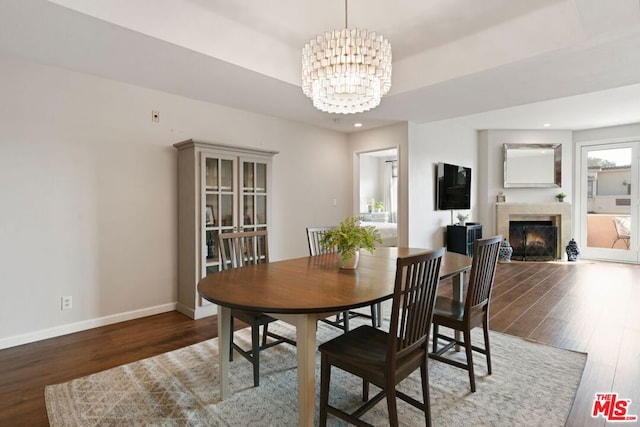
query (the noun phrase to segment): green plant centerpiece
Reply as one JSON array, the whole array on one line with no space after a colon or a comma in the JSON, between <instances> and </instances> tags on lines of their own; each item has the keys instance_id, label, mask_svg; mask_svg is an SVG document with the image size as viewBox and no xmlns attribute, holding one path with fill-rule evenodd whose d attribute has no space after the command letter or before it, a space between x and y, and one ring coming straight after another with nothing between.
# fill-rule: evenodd
<instances>
[{"instance_id":1,"label":"green plant centerpiece","mask_svg":"<svg viewBox=\"0 0 640 427\"><path fill-rule=\"evenodd\" d=\"M556 199L560 202L563 202L565 197L566 197L566 194L562 192L561 192L556 195Z\"/></svg>"},{"instance_id":2,"label":"green plant centerpiece","mask_svg":"<svg viewBox=\"0 0 640 427\"><path fill-rule=\"evenodd\" d=\"M378 201L374 203L374 210L377 212L381 212L384 206L384 203L382 201Z\"/></svg>"},{"instance_id":3,"label":"green plant centerpiece","mask_svg":"<svg viewBox=\"0 0 640 427\"><path fill-rule=\"evenodd\" d=\"M326 232L320 240L320 244L324 250L330 249L336 247L341 258L341 268L350 269L356 268L359 257L359 249L362 248L372 253L375 251L375 243L382 243L381 235L377 229L373 226L361 226L359 217L347 217L338 226Z\"/></svg>"}]
</instances>

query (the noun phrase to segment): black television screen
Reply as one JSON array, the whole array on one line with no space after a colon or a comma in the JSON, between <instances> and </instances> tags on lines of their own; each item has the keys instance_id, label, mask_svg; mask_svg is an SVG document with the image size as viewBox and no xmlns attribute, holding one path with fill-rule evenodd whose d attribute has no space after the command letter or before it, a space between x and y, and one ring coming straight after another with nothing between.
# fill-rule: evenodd
<instances>
[{"instance_id":1,"label":"black television screen","mask_svg":"<svg viewBox=\"0 0 640 427\"><path fill-rule=\"evenodd\" d=\"M437 186L437 207L439 210L470 209L471 189L471 168L444 163L438 163Z\"/></svg>"}]
</instances>

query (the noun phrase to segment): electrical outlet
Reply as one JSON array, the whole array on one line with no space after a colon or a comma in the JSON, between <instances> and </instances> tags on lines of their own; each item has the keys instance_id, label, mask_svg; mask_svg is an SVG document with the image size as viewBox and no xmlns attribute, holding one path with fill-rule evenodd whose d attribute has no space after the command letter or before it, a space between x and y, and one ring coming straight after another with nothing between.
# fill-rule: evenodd
<instances>
[{"instance_id":1,"label":"electrical outlet","mask_svg":"<svg viewBox=\"0 0 640 427\"><path fill-rule=\"evenodd\" d=\"M61 297L61 310L68 310L72 309L72 296L65 296Z\"/></svg>"},{"instance_id":2,"label":"electrical outlet","mask_svg":"<svg viewBox=\"0 0 640 427\"><path fill-rule=\"evenodd\" d=\"M159 111L153 110L152 113L152 122L159 122Z\"/></svg>"}]
</instances>

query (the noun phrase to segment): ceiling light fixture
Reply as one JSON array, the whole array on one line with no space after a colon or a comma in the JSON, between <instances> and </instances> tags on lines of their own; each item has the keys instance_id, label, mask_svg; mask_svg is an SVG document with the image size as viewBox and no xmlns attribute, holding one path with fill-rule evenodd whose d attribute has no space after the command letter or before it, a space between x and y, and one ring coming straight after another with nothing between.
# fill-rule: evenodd
<instances>
[{"instance_id":1,"label":"ceiling light fixture","mask_svg":"<svg viewBox=\"0 0 640 427\"><path fill-rule=\"evenodd\" d=\"M320 110L331 113L353 114L366 111L378 106L382 97L387 94L391 86L392 58L390 42L381 35L366 30L348 29L347 8L347 0L345 0L345 28L320 35L308 42L302 50L302 89L304 94L313 100L313 105Z\"/></svg>"},{"instance_id":2,"label":"ceiling light fixture","mask_svg":"<svg viewBox=\"0 0 640 427\"><path fill-rule=\"evenodd\" d=\"M358 128L363 126L363 124L359 122L355 123L354 122L354 127Z\"/></svg>"}]
</instances>

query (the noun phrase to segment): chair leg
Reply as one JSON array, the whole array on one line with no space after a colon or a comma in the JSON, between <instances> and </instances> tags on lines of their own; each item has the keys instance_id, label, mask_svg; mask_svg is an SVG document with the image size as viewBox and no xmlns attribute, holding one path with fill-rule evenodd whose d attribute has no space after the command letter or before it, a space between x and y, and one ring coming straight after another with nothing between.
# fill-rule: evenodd
<instances>
[{"instance_id":1,"label":"chair leg","mask_svg":"<svg viewBox=\"0 0 640 427\"><path fill-rule=\"evenodd\" d=\"M268 323L263 326L263 332L262 339L261 348L264 348L265 347L267 343L268 327Z\"/></svg>"},{"instance_id":2,"label":"chair leg","mask_svg":"<svg viewBox=\"0 0 640 427\"><path fill-rule=\"evenodd\" d=\"M426 426L431 427L430 397L429 390L428 365L428 358L425 358L425 363L420 367L421 374L423 394L424 409L425 415Z\"/></svg>"},{"instance_id":3,"label":"chair leg","mask_svg":"<svg viewBox=\"0 0 640 427\"><path fill-rule=\"evenodd\" d=\"M438 338L437 337L439 330L439 326L437 323L433 323L433 333L432 337L433 343L432 347L433 349L433 353L437 352L437 342Z\"/></svg>"},{"instance_id":4,"label":"chair leg","mask_svg":"<svg viewBox=\"0 0 640 427\"><path fill-rule=\"evenodd\" d=\"M476 391L475 381L475 377L473 361L471 337L471 329L465 329L464 333L464 337L466 354L468 370L471 387L471 391L474 392Z\"/></svg>"},{"instance_id":5,"label":"chair leg","mask_svg":"<svg viewBox=\"0 0 640 427\"><path fill-rule=\"evenodd\" d=\"M350 318L348 310L342 313L343 319L343 329L345 333L349 332L349 318Z\"/></svg>"},{"instance_id":6,"label":"chair leg","mask_svg":"<svg viewBox=\"0 0 640 427\"><path fill-rule=\"evenodd\" d=\"M371 312L372 326L376 328L378 328L382 326L382 310L380 302L375 304L371 305Z\"/></svg>"},{"instance_id":7,"label":"chair leg","mask_svg":"<svg viewBox=\"0 0 640 427\"><path fill-rule=\"evenodd\" d=\"M323 354L321 358L321 384L320 388L319 421L319 426L322 427L326 426L327 422L327 411L329 390L330 382L331 370L331 366L328 362L327 356Z\"/></svg>"},{"instance_id":8,"label":"chair leg","mask_svg":"<svg viewBox=\"0 0 640 427\"><path fill-rule=\"evenodd\" d=\"M485 353L487 362L488 374L492 374L491 362L490 349L489 336L489 332L488 334L489 329L488 322L489 324L488 314L485 314L485 318L483 322L484 341L485 349Z\"/></svg>"},{"instance_id":9,"label":"chair leg","mask_svg":"<svg viewBox=\"0 0 640 427\"><path fill-rule=\"evenodd\" d=\"M252 342L252 361L253 369L254 387L259 387L259 364L260 342L259 325L256 324L251 326Z\"/></svg>"},{"instance_id":10,"label":"chair leg","mask_svg":"<svg viewBox=\"0 0 640 427\"><path fill-rule=\"evenodd\" d=\"M386 390L386 395L389 418L389 423L391 427L399 427L398 421L397 408L396 393L395 384L392 378L387 378L385 384Z\"/></svg>"},{"instance_id":11,"label":"chair leg","mask_svg":"<svg viewBox=\"0 0 640 427\"><path fill-rule=\"evenodd\" d=\"M377 309L375 304L374 304L370 306L371 312L371 317L372 325L374 328L378 327L378 316Z\"/></svg>"},{"instance_id":12,"label":"chair leg","mask_svg":"<svg viewBox=\"0 0 640 427\"><path fill-rule=\"evenodd\" d=\"M363 379L363 381L362 386L363 384L362 391L362 401L365 402L369 400L369 382Z\"/></svg>"}]
</instances>

